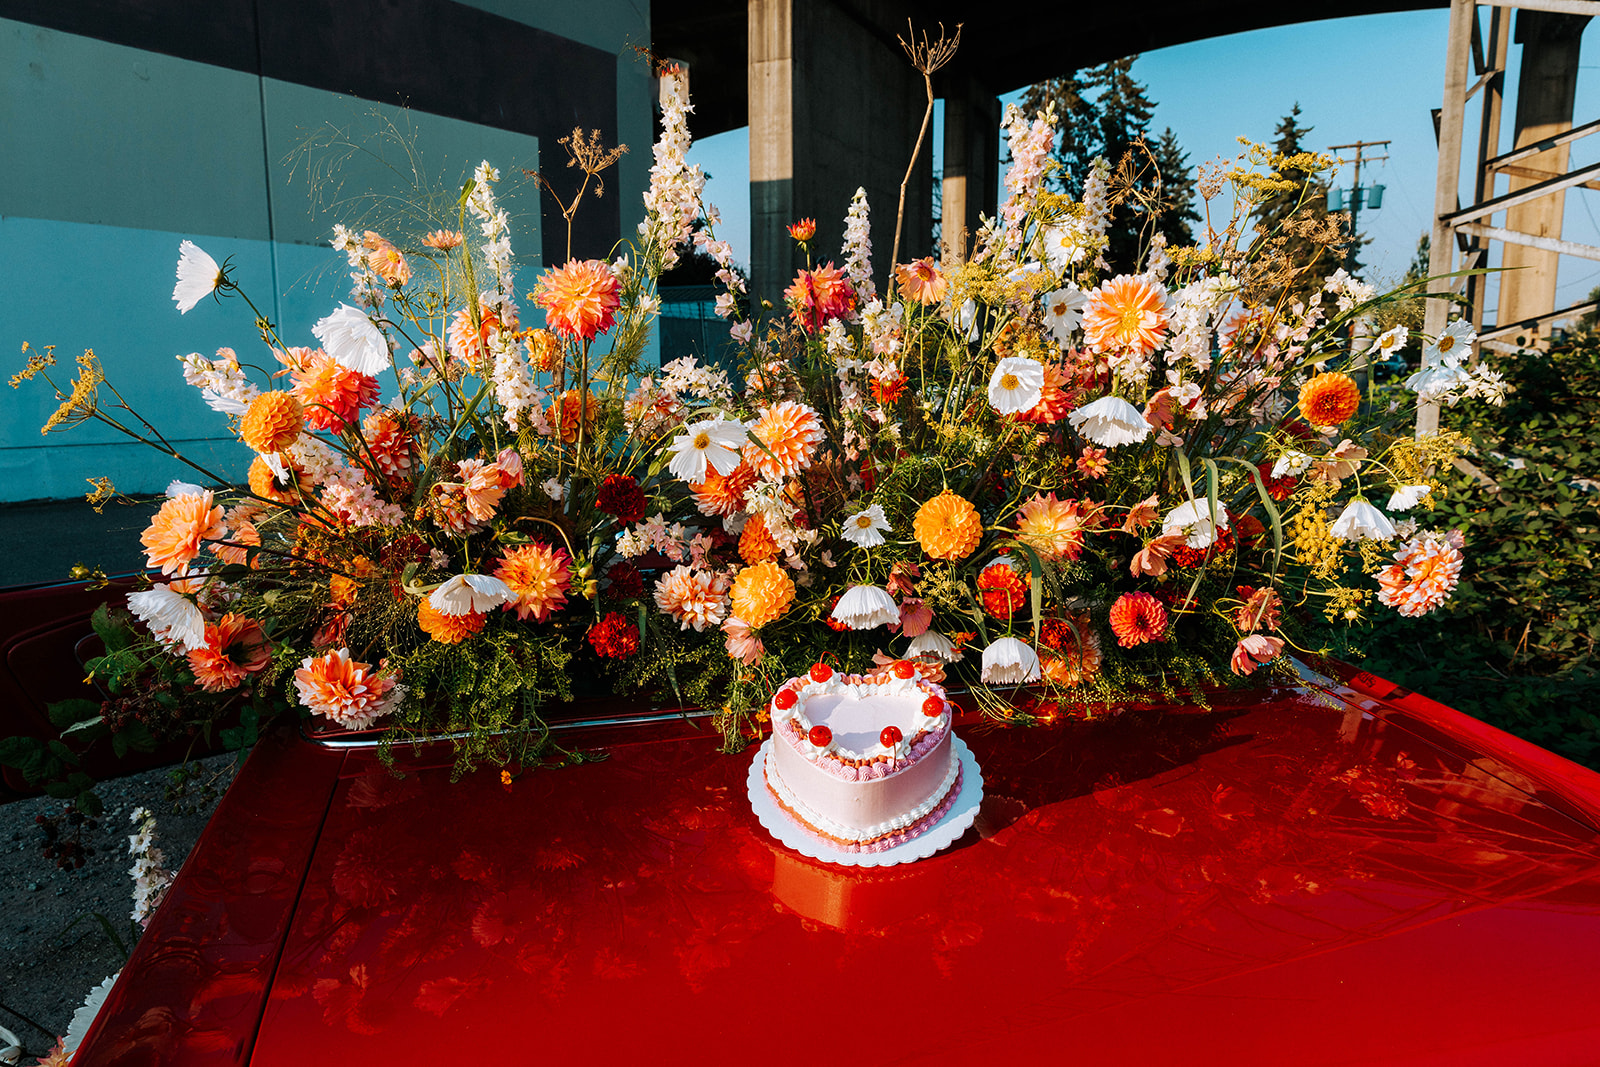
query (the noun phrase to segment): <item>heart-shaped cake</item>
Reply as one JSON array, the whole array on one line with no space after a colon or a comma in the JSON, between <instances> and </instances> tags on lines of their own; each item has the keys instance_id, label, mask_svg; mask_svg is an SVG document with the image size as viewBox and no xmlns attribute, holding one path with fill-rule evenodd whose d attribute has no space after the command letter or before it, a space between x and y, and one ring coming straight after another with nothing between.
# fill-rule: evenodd
<instances>
[{"instance_id":1,"label":"heart-shaped cake","mask_svg":"<svg viewBox=\"0 0 1600 1067\"><path fill-rule=\"evenodd\" d=\"M823 664L815 665L808 676L791 679L776 691L769 705L774 737L765 766L766 785L781 810L805 831L846 852L875 852L892 848L918 835L942 818L960 791L961 767L951 750L951 711L943 688L923 677L915 663L901 660L872 675L839 675Z\"/></svg>"}]
</instances>

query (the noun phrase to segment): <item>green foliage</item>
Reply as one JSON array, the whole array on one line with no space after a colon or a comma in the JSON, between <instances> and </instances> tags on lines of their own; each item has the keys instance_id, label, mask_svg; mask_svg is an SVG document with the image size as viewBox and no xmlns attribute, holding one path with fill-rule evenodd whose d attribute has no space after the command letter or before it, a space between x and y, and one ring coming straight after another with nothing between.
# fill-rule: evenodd
<instances>
[{"instance_id":1,"label":"green foliage","mask_svg":"<svg viewBox=\"0 0 1600 1067\"><path fill-rule=\"evenodd\" d=\"M1269 197L1257 207L1254 218L1258 231L1264 235L1280 235L1284 240L1282 252L1295 273L1286 294L1290 298L1305 299L1322 288L1326 280L1345 262L1345 247L1322 240L1316 230L1334 220L1342 234L1348 231L1348 216L1329 213L1327 209L1328 182L1316 172L1309 173L1293 168L1284 168L1280 174L1291 186ZM1313 128L1299 126L1300 110L1297 102L1276 128L1273 149L1280 157L1291 158L1307 151L1306 140ZM1351 273L1358 273L1359 265Z\"/></svg>"}]
</instances>

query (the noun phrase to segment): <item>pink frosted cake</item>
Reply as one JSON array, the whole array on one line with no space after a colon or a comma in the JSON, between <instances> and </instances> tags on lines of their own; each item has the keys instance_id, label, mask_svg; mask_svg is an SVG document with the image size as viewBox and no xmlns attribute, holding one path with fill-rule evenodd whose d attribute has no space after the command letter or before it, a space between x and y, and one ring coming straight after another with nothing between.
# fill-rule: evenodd
<instances>
[{"instance_id":1,"label":"pink frosted cake","mask_svg":"<svg viewBox=\"0 0 1600 1067\"><path fill-rule=\"evenodd\" d=\"M807 677L791 679L777 690L770 704L773 738L765 766L766 785L781 810L807 832L846 852L880 852L904 843L935 824L950 809L961 789L961 766L951 749L951 711L942 688L923 678L909 661L900 661L873 676L839 675L819 663Z\"/></svg>"}]
</instances>

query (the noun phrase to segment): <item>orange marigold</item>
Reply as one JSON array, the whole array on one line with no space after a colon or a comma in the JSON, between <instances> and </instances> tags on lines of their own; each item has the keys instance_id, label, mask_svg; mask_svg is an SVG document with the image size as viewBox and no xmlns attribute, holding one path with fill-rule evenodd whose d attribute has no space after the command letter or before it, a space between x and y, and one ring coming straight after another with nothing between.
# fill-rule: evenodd
<instances>
[{"instance_id":1,"label":"orange marigold","mask_svg":"<svg viewBox=\"0 0 1600 1067\"><path fill-rule=\"evenodd\" d=\"M270 646L260 624L244 616L228 613L216 622L205 624L205 645L188 652L188 660L195 677L205 691L215 693L235 688L250 674L262 670L270 660Z\"/></svg>"},{"instance_id":2,"label":"orange marigold","mask_svg":"<svg viewBox=\"0 0 1600 1067\"><path fill-rule=\"evenodd\" d=\"M1132 648L1147 642L1158 640L1166 633L1168 617L1164 606L1151 594L1143 592L1124 593L1111 607L1109 620L1110 626L1120 645L1125 648Z\"/></svg>"},{"instance_id":3,"label":"orange marigold","mask_svg":"<svg viewBox=\"0 0 1600 1067\"><path fill-rule=\"evenodd\" d=\"M292 463L287 464L287 473L297 484L293 484L288 480L279 481L270 467L259 454L252 461L248 474L248 480L251 492L259 497L283 504L293 504L299 499L295 489L308 494L314 485L303 469Z\"/></svg>"},{"instance_id":4,"label":"orange marigold","mask_svg":"<svg viewBox=\"0 0 1600 1067\"><path fill-rule=\"evenodd\" d=\"M742 462L726 476L718 474L708 463L706 482L691 487L698 510L706 516L731 516L744 509L746 494L757 479L756 470L747 463Z\"/></svg>"},{"instance_id":5,"label":"orange marigold","mask_svg":"<svg viewBox=\"0 0 1600 1067\"><path fill-rule=\"evenodd\" d=\"M481 631L485 625L486 617L485 613L469 612L458 615L444 614L433 607L426 596L418 604L417 621L422 630L435 641L446 644L459 643Z\"/></svg>"},{"instance_id":6,"label":"orange marigold","mask_svg":"<svg viewBox=\"0 0 1600 1067\"><path fill-rule=\"evenodd\" d=\"M1034 549L1047 558L1077 560L1084 547L1084 539L1088 526L1087 517L1081 512L1078 500L1057 500L1054 494L1042 495L1037 493L1022 506L1015 520L1018 531L1018 540Z\"/></svg>"},{"instance_id":7,"label":"orange marigold","mask_svg":"<svg viewBox=\"0 0 1600 1067\"><path fill-rule=\"evenodd\" d=\"M1356 414L1362 398L1360 387L1350 376L1339 372L1330 371L1312 377L1300 389L1299 408L1306 420L1314 426L1321 427L1337 426Z\"/></svg>"},{"instance_id":8,"label":"orange marigold","mask_svg":"<svg viewBox=\"0 0 1600 1067\"><path fill-rule=\"evenodd\" d=\"M260 394L252 400L241 421L240 434L245 443L257 453L271 453L280 452L295 442L303 431L304 409L299 399L287 392L269 391Z\"/></svg>"},{"instance_id":9,"label":"orange marigold","mask_svg":"<svg viewBox=\"0 0 1600 1067\"><path fill-rule=\"evenodd\" d=\"M504 582L515 595L515 599L505 604L506 610L516 610L519 619L525 620L531 616L538 622L545 622L553 612L565 606L570 579L570 557L565 550L539 541L511 549L504 554L493 576Z\"/></svg>"},{"instance_id":10,"label":"orange marigold","mask_svg":"<svg viewBox=\"0 0 1600 1067\"><path fill-rule=\"evenodd\" d=\"M202 540L215 539L222 537L224 509L220 506L213 507L213 495L209 490L196 494L187 494L166 500L141 537L149 565L161 568L163 574L182 573L198 554Z\"/></svg>"},{"instance_id":11,"label":"orange marigold","mask_svg":"<svg viewBox=\"0 0 1600 1067\"><path fill-rule=\"evenodd\" d=\"M1028 587L1008 563L1001 562L990 565L981 572L976 581L981 601L986 612L996 619L1010 619L1023 605L1027 599Z\"/></svg>"},{"instance_id":12,"label":"orange marigold","mask_svg":"<svg viewBox=\"0 0 1600 1067\"><path fill-rule=\"evenodd\" d=\"M779 546L769 531L763 515L757 513L750 516L741 534L738 547L741 558L748 564L754 564L774 559L779 555Z\"/></svg>"},{"instance_id":13,"label":"orange marigold","mask_svg":"<svg viewBox=\"0 0 1600 1067\"><path fill-rule=\"evenodd\" d=\"M732 614L751 629L756 629L782 616L788 609L796 594L795 585L781 567L769 560L742 569L735 578L731 593Z\"/></svg>"},{"instance_id":14,"label":"orange marigold","mask_svg":"<svg viewBox=\"0 0 1600 1067\"><path fill-rule=\"evenodd\" d=\"M743 448L743 459L761 474L774 481L792 477L810 466L817 447L823 438L823 429L817 413L809 406L786 400L767 407L748 431L749 442Z\"/></svg>"},{"instance_id":15,"label":"orange marigold","mask_svg":"<svg viewBox=\"0 0 1600 1067\"><path fill-rule=\"evenodd\" d=\"M913 530L925 554L933 558L947 560L961 560L972 554L980 543L983 530L982 523L974 506L962 497L947 490L925 503L918 509L913 522Z\"/></svg>"},{"instance_id":16,"label":"orange marigold","mask_svg":"<svg viewBox=\"0 0 1600 1067\"><path fill-rule=\"evenodd\" d=\"M614 313L620 305L620 284L608 263L598 260L571 261L547 272L541 277L532 296L535 302L545 310L549 327L558 333L587 340L610 329L614 322Z\"/></svg>"},{"instance_id":17,"label":"orange marigold","mask_svg":"<svg viewBox=\"0 0 1600 1067\"><path fill-rule=\"evenodd\" d=\"M1132 351L1148 357L1164 339L1168 324L1165 292L1160 286L1146 278L1128 275L1120 275L1103 283L1090 294L1083 315L1083 325L1086 343L1095 351Z\"/></svg>"}]
</instances>

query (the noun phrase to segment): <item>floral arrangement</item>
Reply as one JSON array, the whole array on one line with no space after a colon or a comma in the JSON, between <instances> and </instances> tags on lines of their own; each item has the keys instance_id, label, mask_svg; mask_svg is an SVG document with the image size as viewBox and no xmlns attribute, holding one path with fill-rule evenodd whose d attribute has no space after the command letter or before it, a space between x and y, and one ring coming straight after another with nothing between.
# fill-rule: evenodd
<instances>
[{"instance_id":1,"label":"floral arrangement","mask_svg":"<svg viewBox=\"0 0 1600 1067\"><path fill-rule=\"evenodd\" d=\"M536 758L547 742L543 711L588 692L642 693L710 708L731 747L759 733L773 686L822 658L855 672L903 658L971 690L983 706L1012 722L1103 709L1133 693L1207 685L1284 663L1320 620L1357 621L1376 603L1415 616L1447 599L1464 564L1461 538L1406 517L1442 488L1434 473L1463 447L1457 435L1413 436L1408 409L1378 410L1350 373L1350 324L1387 299L1341 271L1311 300L1294 301L1282 234L1251 232L1250 206L1330 160L1250 149L1236 163L1202 172L1206 237L1194 248L1150 243L1144 272L1111 276L1102 258L1110 210L1126 193L1102 161L1075 202L1046 187L1054 116L1005 115L1013 160L1000 211L965 249L895 265L877 288L864 192L850 204L840 255L824 257L810 219L790 227L807 263L786 292L787 310L752 322L698 169L686 164L688 100L671 76L643 224L614 261L569 260L519 287L493 166L482 164L464 189L454 227L404 237L336 228L333 244L348 256L354 296L313 328L318 348L294 346L257 313L266 364L253 375L235 351L180 356L182 373L255 454L245 487L198 469L205 483L177 483L142 539L154 576L127 601L149 639L121 644L94 667L111 684L155 668L177 673L172 689L292 706L344 728L387 727L391 740L454 732L463 762ZM715 258L741 373L664 352L660 367L644 365L659 276L691 245ZM1460 321L1430 341L1411 389L1430 402L1498 392L1497 377L1467 360L1473 335ZM46 430L96 417L176 457L158 429L99 393L105 374L91 353ZM180 312L241 292L227 268L184 241L174 296ZM574 135L574 161L592 178L617 155ZM1214 227L1209 212L1231 186L1231 217ZM15 380L48 371L48 349Z\"/></svg>"}]
</instances>

